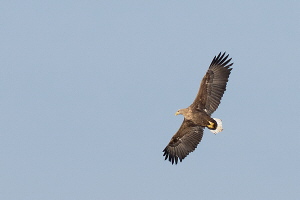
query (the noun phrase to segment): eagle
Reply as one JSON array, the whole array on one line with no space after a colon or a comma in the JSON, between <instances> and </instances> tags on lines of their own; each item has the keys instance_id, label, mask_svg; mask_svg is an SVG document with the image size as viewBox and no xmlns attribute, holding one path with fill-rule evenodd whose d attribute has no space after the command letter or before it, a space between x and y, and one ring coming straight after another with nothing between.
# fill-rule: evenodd
<instances>
[{"instance_id":1,"label":"eagle","mask_svg":"<svg viewBox=\"0 0 300 200\"><path fill-rule=\"evenodd\" d=\"M218 107L225 91L226 87L232 68L233 63L230 64L231 58L228 60L229 54L225 56L226 52L220 53L214 57L207 71L200 84L200 87L197 95L193 103L188 108L180 109L174 115L183 115L184 119L178 131L174 135L163 151L166 160L168 159L172 164L180 162L190 153L196 149L202 138L204 129L206 126L212 133L216 134L222 131L222 121L219 119L210 117L212 114Z\"/></svg>"}]
</instances>

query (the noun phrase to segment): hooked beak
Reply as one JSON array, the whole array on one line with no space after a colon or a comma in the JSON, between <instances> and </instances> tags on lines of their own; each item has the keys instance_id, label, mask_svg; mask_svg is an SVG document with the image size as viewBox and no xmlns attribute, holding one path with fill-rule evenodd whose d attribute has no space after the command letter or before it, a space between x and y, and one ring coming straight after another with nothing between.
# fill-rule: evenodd
<instances>
[{"instance_id":1,"label":"hooked beak","mask_svg":"<svg viewBox=\"0 0 300 200\"><path fill-rule=\"evenodd\" d=\"M178 110L175 114L175 116L179 115L179 114Z\"/></svg>"}]
</instances>

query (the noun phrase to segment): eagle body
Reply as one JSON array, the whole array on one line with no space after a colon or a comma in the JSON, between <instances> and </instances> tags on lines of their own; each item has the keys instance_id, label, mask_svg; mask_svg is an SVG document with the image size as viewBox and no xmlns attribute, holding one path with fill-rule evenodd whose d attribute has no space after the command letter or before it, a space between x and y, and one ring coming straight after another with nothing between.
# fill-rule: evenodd
<instances>
[{"instance_id":1,"label":"eagle body","mask_svg":"<svg viewBox=\"0 0 300 200\"><path fill-rule=\"evenodd\" d=\"M205 110L191 109L193 108L189 107L187 108L178 110L175 114L175 115L182 114L186 120L188 120L195 124L195 125L203 127L208 127L208 128L213 130L217 128L217 122L206 113Z\"/></svg>"},{"instance_id":2,"label":"eagle body","mask_svg":"<svg viewBox=\"0 0 300 200\"><path fill-rule=\"evenodd\" d=\"M180 162L191 152L195 150L202 139L204 128L206 127L211 130L215 134L223 130L222 126L222 122L220 119L212 118L211 115L218 107L225 91L229 76L231 72L233 63L229 63L231 59L227 59L229 55L225 56L225 53L219 55L214 57L207 71L200 84L200 87L197 95L193 103L187 108L178 110L175 115L184 115L184 120L178 131L177 131L163 151L166 160L168 159L172 164Z\"/></svg>"}]
</instances>

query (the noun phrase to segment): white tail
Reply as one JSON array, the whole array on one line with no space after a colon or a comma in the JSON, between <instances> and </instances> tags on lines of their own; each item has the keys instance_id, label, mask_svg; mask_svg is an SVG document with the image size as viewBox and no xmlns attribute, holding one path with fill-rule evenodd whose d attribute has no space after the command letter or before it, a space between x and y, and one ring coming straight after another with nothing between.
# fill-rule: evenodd
<instances>
[{"instance_id":1,"label":"white tail","mask_svg":"<svg viewBox=\"0 0 300 200\"><path fill-rule=\"evenodd\" d=\"M216 129L214 130L209 130L213 133L216 134L222 131L223 129L222 124L222 120L221 119L213 118L217 123L218 125Z\"/></svg>"}]
</instances>

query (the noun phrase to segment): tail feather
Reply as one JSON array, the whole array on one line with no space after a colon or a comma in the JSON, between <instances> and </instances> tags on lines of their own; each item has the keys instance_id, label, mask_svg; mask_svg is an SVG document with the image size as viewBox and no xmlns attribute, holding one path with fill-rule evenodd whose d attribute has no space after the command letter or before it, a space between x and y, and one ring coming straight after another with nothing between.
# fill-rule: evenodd
<instances>
[{"instance_id":1,"label":"tail feather","mask_svg":"<svg viewBox=\"0 0 300 200\"><path fill-rule=\"evenodd\" d=\"M216 129L214 130L209 130L213 133L216 134L222 131L223 129L222 124L222 120L221 119L213 118L217 123L218 125Z\"/></svg>"}]
</instances>

